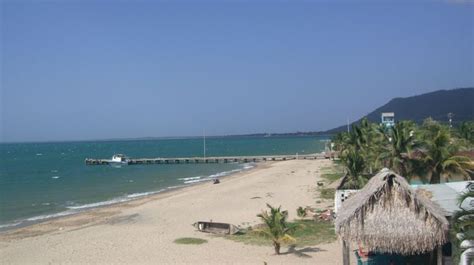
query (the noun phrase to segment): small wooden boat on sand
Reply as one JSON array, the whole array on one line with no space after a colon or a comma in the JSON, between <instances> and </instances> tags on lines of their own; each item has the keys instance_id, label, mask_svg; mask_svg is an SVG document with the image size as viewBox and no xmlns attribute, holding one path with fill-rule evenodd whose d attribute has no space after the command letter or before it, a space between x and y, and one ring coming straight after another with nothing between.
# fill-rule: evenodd
<instances>
[{"instance_id":1,"label":"small wooden boat on sand","mask_svg":"<svg viewBox=\"0 0 474 265\"><path fill-rule=\"evenodd\" d=\"M227 234L231 235L236 233L239 232L239 228L234 225L226 223L209 222L203 221L199 221L193 224L193 226L198 229L198 231L216 234Z\"/></svg>"}]
</instances>

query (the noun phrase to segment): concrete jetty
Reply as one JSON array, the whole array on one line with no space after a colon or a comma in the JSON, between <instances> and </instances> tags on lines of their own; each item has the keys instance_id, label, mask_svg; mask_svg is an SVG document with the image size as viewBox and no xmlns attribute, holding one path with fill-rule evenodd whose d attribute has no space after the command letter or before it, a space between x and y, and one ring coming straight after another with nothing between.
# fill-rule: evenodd
<instances>
[{"instance_id":1,"label":"concrete jetty","mask_svg":"<svg viewBox=\"0 0 474 265\"><path fill-rule=\"evenodd\" d=\"M153 164L194 164L217 163L241 163L256 162L277 161L281 161L302 159L306 160L325 159L330 158L323 153L319 154L303 155L280 155L258 156L235 156L213 157L190 157L168 158L132 158L128 159L126 163L130 165ZM107 165L112 163L109 159L99 159L85 158L85 165Z\"/></svg>"}]
</instances>

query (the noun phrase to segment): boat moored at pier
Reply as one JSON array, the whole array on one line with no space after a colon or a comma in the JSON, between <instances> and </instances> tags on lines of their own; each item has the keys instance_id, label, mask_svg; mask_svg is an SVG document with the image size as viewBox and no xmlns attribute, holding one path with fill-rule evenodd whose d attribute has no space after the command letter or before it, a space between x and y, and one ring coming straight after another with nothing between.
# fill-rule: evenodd
<instances>
[{"instance_id":1,"label":"boat moored at pier","mask_svg":"<svg viewBox=\"0 0 474 265\"><path fill-rule=\"evenodd\" d=\"M109 164L128 164L130 163L130 159L124 155L122 154L117 154L113 155L111 160L109 160Z\"/></svg>"}]
</instances>

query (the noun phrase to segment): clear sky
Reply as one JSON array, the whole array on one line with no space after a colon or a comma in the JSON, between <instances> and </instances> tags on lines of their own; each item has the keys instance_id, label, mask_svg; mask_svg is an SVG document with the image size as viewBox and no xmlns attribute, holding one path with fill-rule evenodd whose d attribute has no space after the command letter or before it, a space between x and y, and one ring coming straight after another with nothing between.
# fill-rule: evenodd
<instances>
[{"instance_id":1,"label":"clear sky","mask_svg":"<svg viewBox=\"0 0 474 265\"><path fill-rule=\"evenodd\" d=\"M96 139L129 137L202 135L204 128L208 135L326 130L345 123L347 118L356 120L394 97L404 97L431 91L474 85L474 4L463 1L434 2L348 1L307 2L289 1L200 2L114 1L1 1L1 112L0 141L35 141Z\"/></svg>"}]
</instances>

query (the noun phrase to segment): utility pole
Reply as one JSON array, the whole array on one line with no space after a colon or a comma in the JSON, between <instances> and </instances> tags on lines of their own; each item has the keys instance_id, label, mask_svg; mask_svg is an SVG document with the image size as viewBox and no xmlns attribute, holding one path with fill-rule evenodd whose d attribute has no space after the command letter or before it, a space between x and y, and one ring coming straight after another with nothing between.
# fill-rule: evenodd
<instances>
[{"instance_id":1,"label":"utility pole","mask_svg":"<svg viewBox=\"0 0 474 265\"><path fill-rule=\"evenodd\" d=\"M203 157L206 158L206 143L205 128L203 131Z\"/></svg>"},{"instance_id":2,"label":"utility pole","mask_svg":"<svg viewBox=\"0 0 474 265\"><path fill-rule=\"evenodd\" d=\"M449 127L452 128L452 119L454 115L454 114L450 112L450 113L447 114L448 119L449 123Z\"/></svg>"}]
</instances>

